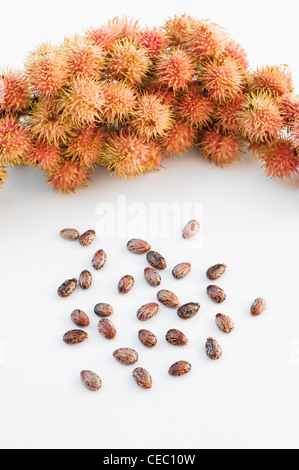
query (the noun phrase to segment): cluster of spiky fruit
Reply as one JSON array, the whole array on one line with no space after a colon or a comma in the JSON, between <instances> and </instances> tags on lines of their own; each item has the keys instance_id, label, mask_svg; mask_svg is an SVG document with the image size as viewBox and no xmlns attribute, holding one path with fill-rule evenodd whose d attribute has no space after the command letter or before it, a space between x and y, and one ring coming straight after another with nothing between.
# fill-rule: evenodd
<instances>
[{"instance_id":1,"label":"cluster of spiky fruit","mask_svg":"<svg viewBox=\"0 0 299 470\"><path fill-rule=\"evenodd\" d=\"M78 187L87 185L96 166L104 166L112 173L125 178L140 175L160 168L163 158L179 155L193 148L198 148L202 156L221 166L235 162L247 148L260 159L267 175L279 177L290 176L299 173L299 97L295 95L290 72L286 66L265 66L251 70L244 50L217 25L205 20L197 20L184 14L167 20L163 27L141 28L137 21L126 18L114 18L104 25L64 40L59 46L44 43L28 55L23 71L4 69L0 78L0 189L7 176L6 166L22 164L40 168L52 188L65 192L74 192Z\"/></svg>"}]
</instances>

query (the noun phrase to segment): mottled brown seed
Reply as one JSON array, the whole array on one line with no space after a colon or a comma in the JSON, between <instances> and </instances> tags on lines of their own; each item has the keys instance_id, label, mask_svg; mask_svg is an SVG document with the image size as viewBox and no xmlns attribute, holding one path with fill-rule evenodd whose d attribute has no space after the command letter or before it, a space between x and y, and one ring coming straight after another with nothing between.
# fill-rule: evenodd
<instances>
[{"instance_id":1,"label":"mottled brown seed","mask_svg":"<svg viewBox=\"0 0 299 470\"><path fill-rule=\"evenodd\" d=\"M121 363L127 365L131 365L137 362L138 360L138 354L134 349L128 348L119 348L113 352L113 356Z\"/></svg>"},{"instance_id":2,"label":"mottled brown seed","mask_svg":"<svg viewBox=\"0 0 299 470\"><path fill-rule=\"evenodd\" d=\"M184 319L188 319L196 315L200 307L200 304L195 302L189 302L179 307L177 311L177 315L181 318Z\"/></svg>"},{"instance_id":3,"label":"mottled brown seed","mask_svg":"<svg viewBox=\"0 0 299 470\"><path fill-rule=\"evenodd\" d=\"M68 344L73 344L77 343L82 342L87 338L88 338L88 333L85 332L85 331L78 329L74 329L66 332L63 337L63 341Z\"/></svg>"},{"instance_id":4,"label":"mottled brown seed","mask_svg":"<svg viewBox=\"0 0 299 470\"><path fill-rule=\"evenodd\" d=\"M161 270L166 269L167 265L165 258L159 253L155 251L149 251L146 256L148 263L153 267Z\"/></svg>"},{"instance_id":5,"label":"mottled brown seed","mask_svg":"<svg viewBox=\"0 0 299 470\"><path fill-rule=\"evenodd\" d=\"M105 338L110 339L114 339L116 335L116 330L114 324L107 318L103 318L99 321L98 325L98 329L99 331Z\"/></svg>"},{"instance_id":6,"label":"mottled brown seed","mask_svg":"<svg viewBox=\"0 0 299 470\"><path fill-rule=\"evenodd\" d=\"M141 329L138 333L138 337L142 344L147 347L150 348L154 347L157 343L157 339L155 335L150 331L145 329Z\"/></svg>"},{"instance_id":7,"label":"mottled brown seed","mask_svg":"<svg viewBox=\"0 0 299 470\"><path fill-rule=\"evenodd\" d=\"M180 360L171 365L168 371L169 375L176 376L180 376L188 373L191 369L191 364L186 361L182 360Z\"/></svg>"},{"instance_id":8,"label":"mottled brown seed","mask_svg":"<svg viewBox=\"0 0 299 470\"><path fill-rule=\"evenodd\" d=\"M102 317L107 317L113 314L114 313L114 309L113 308L110 304L106 303L97 303L94 308L94 312L98 315Z\"/></svg>"},{"instance_id":9,"label":"mottled brown seed","mask_svg":"<svg viewBox=\"0 0 299 470\"><path fill-rule=\"evenodd\" d=\"M103 268L106 263L107 259L107 256L104 250L103 249L99 249L94 255L92 259L92 267L93 265L94 269L99 270Z\"/></svg>"},{"instance_id":10,"label":"mottled brown seed","mask_svg":"<svg viewBox=\"0 0 299 470\"><path fill-rule=\"evenodd\" d=\"M81 380L84 386L88 389L92 391L96 391L100 389L102 385L101 379L95 372L88 370L82 370L80 374Z\"/></svg>"},{"instance_id":11,"label":"mottled brown seed","mask_svg":"<svg viewBox=\"0 0 299 470\"><path fill-rule=\"evenodd\" d=\"M85 327L89 325L90 323L90 321L88 315L83 311L79 309L75 309L71 314L70 316L72 321L79 326L83 326Z\"/></svg>"},{"instance_id":12,"label":"mottled brown seed","mask_svg":"<svg viewBox=\"0 0 299 470\"><path fill-rule=\"evenodd\" d=\"M91 287L93 279L92 278L92 274L87 270L83 270L80 275L79 278L79 284L82 289L88 289Z\"/></svg>"},{"instance_id":13,"label":"mottled brown seed","mask_svg":"<svg viewBox=\"0 0 299 470\"><path fill-rule=\"evenodd\" d=\"M210 359L214 360L218 360L222 355L222 350L220 345L218 342L218 341L211 337L208 337L205 346L206 353Z\"/></svg>"},{"instance_id":14,"label":"mottled brown seed","mask_svg":"<svg viewBox=\"0 0 299 470\"><path fill-rule=\"evenodd\" d=\"M222 303L226 299L226 295L223 289L218 286L214 285L209 285L207 288L207 293L208 295L211 299L212 300L217 303Z\"/></svg>"},{"instance_id":15,"label":"mottled brown seed","mask_svg":"<svg viewBox=\"0 0 299 470\"><path fill-rule=\"evenodd\" d=\"M216 323L220 330L226 333L229 333L234 330L234 323L232 319L228 316L220 313L217 313L215 319L216 319Z\"/></svg>"},{"instance_id":16,"label":"mottled brown seed","mask_svg":"<svg viewBox=\"0 0 299 470\"><path fill-rule=\"evenodd\" d=\"M157 270L153 268L148 267L144 269L144 277L148 284L153 287L160 285L161 281L161 277Z\"/></svg>"},{"instance_id":17,"label":"mottled brown seed","mask_svg":"<svg viewBox=\"0 0 299 470\"><path fill-rule=\"evenodd\" d=\"M79 237L79 232L75 229L71 228L67 228L60 231L60 236L65 239L70 240L77 240Z\"/></svg>"},{"instance_id":18,"label":"mottled brown seed","mask_svg":"<svg viewBox=\"0 0 299 470\"><path fill-rule=\"evenodd\" d=\"M142 367L138 367L133 370L132 374L134 379L139 386L144 389L148 389L152 388L152 378L148 371Z\"/></svg>"},{"instance_id":19,"label":"mottled brown seed","mask_svg":"<svg viewBox=\"0 0 299 470\"><path fill-rule=\"evenodd\" d=\"M91 244L94 240L96 236L96 232L93 230L88 230L79 236L79 243L83 246L87 246Z\"/></svg>"},{"instance_id":20,"label":"mottled brown seed","mask_svg":"<svg viewBox=\"0 0 299 470\"><path fill-rule=\"evenodd\" d=\"M172 308L176 308L180 306L180 302L177 296L172 292L168 290L162 289L164 290L160 290L157 294L157 298L162 304Z\"/></svg>"},{"instance_id":21,"label":"mottled brown seed","mask_svg":"<svg viewBox=\"0 0 299 470\"><path fill-rule=\"evenodd\" d=\"M129 292L133 287L134 283L134 278L130 275L124 275L120 280L118 284L118 292L121 294L125 294Z\"/></svg>"},{"instance_id":22,"label":"mottled brown seed","mask_svg":"<svg viewBox=\"0 0 299 470\"><path fill-rule=\"evenodd\" d=\"M206 274L207 278L211 280L215 280L221 277L224 273L226 269L226 265L224 264L217 264L213 266L212 266L207 270Z\"/></svg>"},{"instance_id":23,"label":"mottled brown seed","mask_svg":"<svg viewBox=\"0 0 299 470\"><path fill-rule=\"evenodd\" d=\"M151 246L145 241L141 239L132 239L128 241L127 246L128 250L132 252L133 253L139 254L143 254L151 250Z\"/></svg>"},{"instance_id":24,"label":"mottled brown seed","mask_svg":"<svg viewBox=\"0 0 299 470\"><path fill-rule=\"evenodd\" d=\"M200 226L199 227L199 222L196 220L192 219L187 223L183 229L183 233L182 234L183 238L188 239L193 237L198 233Z\"/></svg>"},{"instance_id":25,"label":"mottled brown seed","mask_svg":"<svg viewBox=\"0 0 299 470\"><path fill-rule=\"evenodd\" d=\"M182 262L184 263L180 263L173 268L172 272L173 276L177 279L181 279L188 275L190 272L191 268L191 264L186 262Z\"/></svg>"},{"instance_id":26,"label":"mottled brown seed","mask_svg":"<svg viewBox=\"0 0 299 470\"><path fill-rule=\"evenodd\" d=\"M66 280L63 284L61 284L57 291L58 295L61 297L67 297L71 295L73 293L77 286L77 279L75 278L74 278Z\"/></svg>"},{"instance_id":27,"label":"mottled brown seed","mask_svg":"<svg viewBox=\"0 0 299 470\"><path fill-rule=\"evenodd\" d=\"M145 321L153 317L157 314L159 309L159 305L156 303L147 303L139 308L137 312L137 318L142 321Z\"/></svg>"},{"instance_id":28,"label":"mottled brown seed","mask_svg":"<svg viewBox=\"0 0 299 470\"><path fill-rule=\"evenodd\" d=\"M189 342L187 337L180 331L176 329L172 329L168 330L165 337L168 343L175 345L185 345Z\"/></svg>"},{"instance_id":29,"label":"mottled brown seed","mask_svg":"<svg viewBox=\"0 0 299 470\"><path fill-rule=\"evenodd\" d=\"M251 306L250 312L252 316L257 316L264 312L267 306L266 300L264 298L260 297L256 299L255 299Z\"/></svg>"}]
</instances>

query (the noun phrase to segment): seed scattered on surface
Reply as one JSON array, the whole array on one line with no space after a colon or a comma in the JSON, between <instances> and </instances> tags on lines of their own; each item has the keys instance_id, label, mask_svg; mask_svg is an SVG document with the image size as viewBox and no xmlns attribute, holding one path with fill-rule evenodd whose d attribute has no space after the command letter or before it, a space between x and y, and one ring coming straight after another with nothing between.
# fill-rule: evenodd
<instances>
[{"instance_id":1,"label":"seed scattered on surface","mask_svg":"<svg viewBox=\"0 0 299 470\"><path fill-rule=\"evenodd\" d=\"M66 332L63 337L63 341L68 344L73 344L77 343L82 342L87 338L88 338L88 333L85 332L85 331L78 329L74 329Z\"/></svg>"},{"instance_id":2,"label":"seed scattered on surface","mask_svg":"<svg viewBox=\"0 0 299 470\"><path fill-rule=\"evenodd\" d=\"M148 284L153 287L160 285L161 281L161 277L157 270L154 268L152 268L148 267L144 269L144 277Z\"/></svg>"},{"instance_id":3,"label":"seed scattered on surface","mask_svg":"<svg viewBox=\"0 0 299 470\"><path fill-rule=\"evenodd\" d=\"M72 321L79 326L83 326L85 327L89 325L90 323L90 321L88 315L83 311L79 309L75 309L71 314L70 316Z\"/></svg>"},{"instance_id":4,"label":"seed scattered on surface","mask_svg":"<svg viewBox=\"0 0 299 470\"><path fill-rule=\"evenodd\" d=\"M147 347L150 348L154 347L157 343L157 339L155 335L150 331L145 329L141 329L138 333L138 337L142 344Z\"/></svg>"},{"instance_id":5,"label":"seed scattered on surface","mask_svg":"<svg viewBox=\"0 0 299 470\"><path fill-rule=\"evenodd\" d=\"M226 295L223 289L218 286L214 285L209 285L207 288L207 293L208 295L211 299L212 300L217 303L222 303L226 299Z\"/></svg>"},{"instance_id":6,"label":"seed scattered on surface","mask_svg":"<svg viewBox=\"0 0 299 470\"><path fill-rule=\"evenodd\" d=\"M58 295L61 297L67 297L71 295L73 293L77 286L77 279L75 278L74 278L66 280L63 284L61 284L57 291Z\"/></svg>"},{"instance_id":7,"label":"seed scattered on surface","mask_svg":"<svg viewBox=\"0 0 299 470\"><path fill-rule=\"evenodd\" d=\"M252 316L257 316L264 312L267 306L266 300L264 298L260 297L256 299L255 299L251 306L250 312Z\"/></svg>"},{"instance_id":8,"label":"seed scattered on surface","mask_svg":"<svg viewBox=\"0 0 299 470\"><path fill-rule=\"evenodd\" d=\"M110 304L106 303L97 303L94 308L94 312L98 315L102 317L107 317L113 314L114 313L114 309L113 308Z\"/></svg>"},{"instance_id":9,"label":"seed scattered on surface","mask_svg":"<svg viewBox=\"0 0 299 470\"><path fill-rule=\"evenodd\" d=\"M92 267L93 265L94 269L99 270L103 268L106 263L107 259L107 256L104 250L103 249L99 249L94 255L92 259Z\"/></svg>"},{"instance_id":10,"label":"seed scattered on surface","mask_svg":"<svg viewBox=\"0 0 299 470\"><path fill-rule=\"evenodd\" d=\"M145 241L141 239L130 239L127 244L127 248L133 253L139 254L143 254L151 250L151 246Z\"/></svg>"},{"instance_id":11,"label":"seed scattered on surface","mask_svg":"<svg viewBox=\"0 0 299 470\"><path fill-rule=\"evenodd\" d=\"M83 383L86 388L92 391L96 391L100 389L102 385L101 379L95 372L88 370L82 370L80 374L82 383Z\"/></svg>"},{"instance_id":12,"label":"seed scattered on surface","mask_svg":"<svg viewBox=\"0 0 299 470\"><path fill-rule=\"evenodd\" d=\"M176 308L180 306L180 302L177 296L172 292L168 290L162 289L164 290L160 290L157 294L157 297L158 299L162 304L172 308Z\"/></svg>"},{"instance_id":13,"label":"seed scattered on surface","mask_svg":"<svg viewBox=\"0 0 299 470\"><path fill-rule=\"evenodd\" d=\"M173 276L177 279L181 279L188 275L190 272L191 268L191 264L186 262L182 262L175 266L172 271Z\"/></svg>"},{"instance_id":14,"label":"seed scattered on surface","mask_svg":"<svg viewBox=\"0 0 299 470\"><path fill-rule=\"evenodd\" d=\"M215 280L219 278L223 275L225 271L227 266L224 264L217 264L213 266L212 266L207 270L206 274L207 278L211 280Z\"/></svg>"},{"instance_id":15,"label":"seed scattered on surface","mask_svg":"<svg viewBox=\"0 0 299 470\"><path fill-rule=\"evenodd\" d=\"M113 356L121 363L126 365L130 365L136 363L138 360L138 354L134 349L128 348L119 348L113 352Z\"/></svg>"},{"instance_id":16,"label":"seed scattered on surface","mask_svg":"<svg viewBox=\"0 0 299 470\"><path fill-rule=\"evenodd\" d=\"M99 321L98 325L98 329L99 331L105 338L110 339L114 339L116 335L116 330L114 324L107 318L103 318Z\"/></svg>"},{"instance_id":17,"label":"seed scattered on surface","mask_svg":"<svg viewBox=\"0 0 299 470\"><path fill-rule=\"evenodd\" d=\"M88 289L91 287L92 283L92 274L87 270L83 270L80 275L79 278L79 284L82 289Z\"/></svg>"},{"instance_id":18,"label":"seed scattered on surface","mask_svg":"<svg viewBox=\"0 0 299 470\"><path fill-rule=\"evenodd\" d=\"M200 226L198 221L193 219L187 223L183 229L183 233L182 234L183 238L188 239L193 237L198 233Z\"/></svg>"},{"instance_id":19,"label":"seed scattered on surface","mask_svg":"<svg viewBox=\"0 0 299 470\"><path fill-rule=\"evenodd\" d=\"M134 369L132 373L133 377L136 382L141 388L148 389L152 388L152 378L148 371L142 367L138 367Z\"/></svg>"},{"instance_id":20,"label":"seed scattered on surface","mask_svg":"<svg viewBox=\"0 0 299 470\"><path fill-rule=\"evenodd\" d=\"M179 307L177 311L177 315L181 318L183 319L187 319L191 318L195 315L196 315L200 307L200 304L195 302L189 302Z\"/></svg>"},{"instance_id":21,"label":"seed scattered on surface","mask_svg":"<svg viewBox=\"0 0 299 470\"><path fill-rule=\"evenodd\" d=\"M176 376L180 376L188 373L191 369L191 364L186 361L182 360L180 360L171 365L168 371L169 375Z\"/></svg>"},{"instance_id":22,"label":"seed scattered on surface","mask_svg":"<svg viewBox=\"0 0 299 470\"><path fill-rule=\"evenodd\" d=\"M65 239L70 240L77 240L79 237L79 233L76 229L72 228L67 228L60 231L60 236Z\"/></svg>"},{"instance_id":23,"label":"seed scattered on surface","mask_svg":"<svg viewBox=\"0 0 299 470\"><path fill-rule=\"evenodd\" d=\"M171 344L176 345L185 345L189 342L187 337L180 331L176 329L171 329L169 330L168 330L165 337L167 341Z\"/></svg>"},{"instance_id":24,"label":"seed scattered on surface","mask_svg":"<svg viewBox=\"0 0 299 470\"><path fill-rule=\"evenodd\" d=\"M215 319L216 319L216 323L220 330L226 333L229 333L234 330L234 323L232 319L228 316L220 313L217 313Z\"/></svg>"},{"instance_id":25,"label":"seed scattered on surface","mask_svg":"<svg viewBox=\"0 0 299 470\"><path fill-rule=\"evenodd\" d=\"M155 251L149 251L146 256L148 263L153 267L161 270L166 269L167 265L165 258L159 253Z\"/></svg>"},{"instance_id":26,"label":"seed scattered on surface","mask_svg":"<svg viewBox=\"0 0 299 470\"><path fill-rule=\"evenodd\" d=\"M96 232L93 230L87 230L87 231L80 235L79 238L79 243L83 246L87 246L91 244L94 240L96 236Z\"/></svg>"},{"instance_id":27,"label":"seed scattered on surface","mask_svg":"<svg viewBox=\"0 0 299 470\"><path fill-rule=\"evenodd\" d=\"M120 280L118 284L118 292L121 294L125 294L129 292L132 288L134 284L134 278L130 275L124 275Z\"/></svg>"},{"instance_id":28,"label":"seed scattered on surface","mask_svg":"<svg viewBox=\"0 0 299 470\"><path fill-rule=\"evenodd\" d=\"M206 353L210 359L214 360L218 360L222 355L222 350L220 345L218 342L218 341L211 337L208 337L205 346Z\"/></svg>"},{"instance_id":29,"label":"seed scattered on surface","mask_svg":"<svg viewBox=\"0 0 299 470\"><path fill-rule=\"evenodd\" d=\"M159 309L159 305L156 303L147 303L139 308L137 312L137 318L142 321L145 321L153 317L157 314Z\"/></svg>"}]
</instances>

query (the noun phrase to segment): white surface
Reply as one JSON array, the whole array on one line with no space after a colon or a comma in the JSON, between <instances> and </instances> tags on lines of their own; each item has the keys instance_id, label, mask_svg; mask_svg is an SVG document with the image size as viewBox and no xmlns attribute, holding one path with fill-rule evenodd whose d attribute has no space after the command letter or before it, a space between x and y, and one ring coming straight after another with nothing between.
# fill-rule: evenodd
<instances>
[{"instance_id":1,"label":"white surface","mask_svg":"<svg viewBox=\"0 0 299 470\"><path fill-rule=\"evenodd\" d=\"M1 212L0 383L0 448L157 448L298 448L299 339L298 296L298 180L280 181L267 178L252 157L244 157L240 163L223 170L203 161L195 152L177 159L165 161L165 170L128 182L111 177L104 169L97 169L93 184L74 195L63 196L46 186L39 172L25 168L11 169L4 193L0 199ZM48 6L32 1L5 4L7 19L1 27L1 64L17 63L34 44L49 39L60 40L64 34L79 32L86 26L100 24L108 18L126 13L150 24L161 24L165 18L183 10L199 18L208 18L224 26L246 49L252 63L290 63L298 85L299 74L296 50L296 2L269 2L211 1L204 4L196 2L124 2L83 2L52 1ZM136 317L137 307L154 299L157 289L150 288L143 279L144 258L128 253L125 245L141 218L129 212L142 207L148 215L152 203L174 203L202 207L200 244L193 249L180 238L173 237L169 239L150 237L150 225L144 231L144 237L167 258L169 269L162 273L164 287L175 291L183 303L197 299L202 305L198 315L184 323L171 309L161 306L159 314L147 323L140 323ZM59 238L60 229L74 225L80 232L101 225L99 210L113 203L118 218L119 196L126 197L126 220L131 233L97 239L89 248ZM104 248L109 256L105 270L94 272L94 284L88 292L78 290L68 299L60 299L55 292L60 283L89 267L92 254L99 248ZM148 369L153 377L153 387L150 392L138 389L131 376L133 367L122 366L112 356L113 350L123 346L135 347L141 355L138 364ZM74 327L69 317L73 308L81 308L90 315L89 338L83 344L68 346L61 341L64 332ZM225 262L229 268L219 283L227 292L227 301L219 307L208 299L205 289L209 282L205 277L206 268L217 262ZM113 318L118 334L114 341L104 340L97 331L98 318L93 312L93 306L100 301L110 302L116 308ZM103 388L92 394L81 385L79 375L82 369L93 369L102 377ZM190 344L182 349L167 344L164 339L165 332L172 327L181 329L189 338ZM218 362L210 361L204 353L206 336L215 336L223 346L223 357ZM235 332L227 336L217 329L213 317L219 311L230 315L236 322ZM184 377L174 378L167 375L169 365L179 359L190 360L193 370ZM144 326L158 335L157 347L148 351L137 339L137 330ZM189 276L180 282L171 277L171 267L183 260L190 260L193 267ZM128 272L136 277L134 289L125 297L115 293L119 278ZM249 314L250 303L258 296L266 297L269 309L261 316L253 319ZM182 223L179 219L174 226L179 232Z\"/></svg>"}]
</instances>

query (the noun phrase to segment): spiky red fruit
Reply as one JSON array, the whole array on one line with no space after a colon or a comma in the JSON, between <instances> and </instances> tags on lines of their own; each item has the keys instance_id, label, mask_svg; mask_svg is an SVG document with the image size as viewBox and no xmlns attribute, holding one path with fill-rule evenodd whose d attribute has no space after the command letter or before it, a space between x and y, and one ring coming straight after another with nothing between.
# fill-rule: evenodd
<instances>
[{"instance_id":1,"label":"spiky red fruit","mask_svg":"<svg viewBox=\"0 0 299 470\"><path fill-rule=\"evenodd\" d=\"M221 28L216 24L209 22L206 19L201 21L196 21L192 23L190 28L187 32L185 40L185 45L188 51L194 55L197 59L202 60L219 56L224 49L227 42L227 38L222 28Z\"/></svg>"},{"instance_id":2,"label":"spiky red fruit","mask_svg":"<svg viewBox=\"0 0 299 470\"><path fill-rule=\"evenodd\" d=\"M61 114L58 109L57 104L54 100L47 98L42 98L36 103L34 108L28 117L26 121L29 131L34 138L42 142L52 143L58 146L60 141L65 142L70 131L70 126L68 120L63 120Z\"/></svg>"},{"instance_id":3,"label":"spiky red fruit","mask_svg":"<svg viewBox=\"0 0 299 470\"><path fill-rule=\"evenodd\" d=\"M156 71L158 83L172 89L174 93L180 89L186 89L188 84L190 84L196 72L195 62L187 52L176 48L167 54L160 55L156 64Z\"/></svg>"},{"instance_id":4,"label":"spiky red fruit","mask_svg":"<svg viewBox=\"0 0 299 470\"><path fill-rule=\"evenodd\" d=\"M147 155L145 165L145 172L156 171L161 167L161 161L164 157L162 150L158 142L153 141L148 143Z\"/></svg>"},{"instance_id":5,"label":"spiky red fruit","mask_svg":"<svg viewBox=\"0 0 299 470\"><path fill-rule=\"evenodd\" d=\"M277 103L273 97L266 93L251 93L246 95L246 101L242 104L241 109L237 114L240 127L240 134L251 142L268 142L276 138L280 133L283 123Z\"/></svg>"},{"instance_id":6,"label":"spiky red fruit","mask_svg":"<svg viewBox=\"0 0 299 470\"><path fill-rule=\"evenodd\" d=\"M230 133L236 136L239 132L238 112L241 111L242 103L243 105L246 99L244 94L240 93L235 99L224 103L218 106L214 116L217 120L216 124L220 131L224 133Z\"/></svg>"},{"instance_id":7,"label":"spiky red fruit","mask_svg":"<svg viewBox=\"0 0 299 470\"><path fill-rule=\"evenodd\" d=\"M214 162L218 166L222 167L239 159L239 154L242 152L240 139L238 137L231 135L224 135L220 133L218 129L212 128L210 130L203 131L199 142L199 146L202 154L204 158L208 158Z\"/></svg>"},{"instance_id":8,"label":"spiky red fruit","mask_svg":"<svg viewBox=\"0 0 299 470\"><path fill-rule=\"evenodd\" d=\"M299 122L299 95L288 94L281 97L278 102L281 114L283 118L284 124L287 126L289 126L295 123L295 122Z\"/></svg>"},{"instance_id":9,"label":"spiky red fruit","mask_svg":"<svg viewBox=\"0 0 299 470\"><path fill-rule=\"evenodd\" d=\"M291 128L291 137L294 143L294 145L299 152L299 121L295 123L294 123Z\"/></svg>"},{"instance_id":10,"label":"spiky red fruit","mask_svg":"<svg viewBox=\"0 0 299 470\"><path fill-rule=\"evenodd\" d=\"M129 124L131 130L139 135L142 139L148 140L163 135L166 131L172 127L173 123L172 114L170 108L159 99L159 96L145 92L138 100L131 120Z\"/></svg>"},{"instance_id":11,"label":"spiky red fruit","mask_svg":"<svg viewBox=\"0 0 299 470\"><path fill-rule=\"evenodd\" d=\"M11 115L4 115L0 120L0 164L5 163L12 166L15 164L21 164L26 154L31 148L31 144L30 137L28 131L25 127L21 125L15 117Z\"/></svg>"},{"instance_id":12,"label":"spiky red fruit","mask_svg":"<svg viewBox=\"0 0 299 470\"><path fill-rule=\"evenodd\" d=\"M28 84L23 73L17 70L9 69L2 72L2 78L0 78L0 94L1 92L0 101L0 111L4 110L9 112L16 113L20 112L24 110L29 106L30 100L30 96Z\"/></svg>"},{"instance_id":13,"label":"spiky red fruit","mask_svg":"<svg viewBox=\"0 0 299 470\"><path fill-rule=\"evenodd\" d=\"M167 36L161 27L155 27L150 29L146 27L139 33L139 37L138 41L145 47L150 58L155 58L166 50L169 44Z\"/></svg>"},{"instance_id":14,"label":"spiky red fruit","mask_svg":"<svg viewBox=\"0 0 299 470\"><path fill-rule=\"evenodd\" d=\"M189 32L196 22L196 20L190 16L185 14L183 14L178 16L176 15L172 18L166 21L164 25L164 29L166 32L169 41L171 45L175 45L176 46L181 45L185 43L188 37Z\"/></svg>"},{"instance_id":15,"label":"spiky red fruit","mask_svg":"<svg viewBox=\"0 0 299 470\"><path fill-rule=\"evenodd\" d=\"M98 28L92 28L86 31L86 33L85 37L93 43L98 46L103 47L105 51L109 50L109 49L112 45L114 43L118 40L119 36L119 32L114 28L110 26L102 26Z\"/></svg>"},{"instance_id":16,"label":"spiky red fruit","mask_svg":"<svg viewBox=\"0 0 299 470\"><path fill-rule=\"evenodd\" d=\"M54 48L49 44L43 44L29 55L25 64L26 71L29 82L36 93L40 93L44 96L50 96L56 93L64 84L67 76L63 54L59 50Z\"/></svg>"},{"instance_id":17,"label":"spiky red fruit","mask_svg":"<svg viewBox=\"0 0 299 470\"><path fill-rule=\"evenodd\" d=\"M128 39L119 40L112 45L107 56L107 71L113 80L121 80L131 84L139 84L145 76L149 69L151 62L146 49L134 41Z\"/></svg>"},{"instance_id":18,"label":"spiky red fruit","mask_svg":"<svg viewBox=\"0 0 299 470\"><path fill-rule=\"evenodd\" d=\"M107 26L111 28L112 29L114 29L118 36L118 38L135 39L136 39L140 31L140 28L138 20L134 20L133 18L129 18L125 16L121 18L117 17L115 17L107 22Z\"/></svg>"},{"instance_id":19,"label":"spiky red fruit","mask_svg":"<svg viewBox=\"0 0 299 470\"><path fill-rule=\"evenodd\" d=\"M56 168L49 172L47 176L48 178L48 183L52 188L54 190L58 190L64 193L74 193L78 187L86 187L90 178L90 170L84 166L77 160L73 160L66 158L64 158L62 163Z\"/></svg>"},{"instance_id":20,"label":"spiky red fruit","mask_svg":"<svg viewBox=\"0 0 299 470\"><path fill-rule=\"evenodd\" d=\"M149 145L141 139L135 135L120 131L120 133L114 133L108 137L108 140L102 152L101 163L105 166L120 178L129 178L147 173L147 165Z\"/></svg>"},{"instance_id":21,"label":"spiky red fruit","mask_svg":"<svg viewBox=\"0 0 299 470\"><path fill-rule=\"evenodd\" d=\"M181 120L177 120L171 129L165 133L165 135L159 140L162 148L166 155L170 156L181 155L186 152L194 146L195 141L197 134L196 128L192 127L186 122Z\"/></svg>"},{"instance_id":22,"label":"spiky red fruit","mask_svg":"<svg viewBox=\"0 0 299 470\"><path fill-rule=\"evenodd\" d=\"M244 70L247 70L249 66L247 55L244 49L238 43L231 39L226 42L225 47L223 53L224 56L227 56L232 58L238 61L241 66Z\"/></svg>"},{"instance_id":23,"label":"spiky red fruit","mask_svg":"<svg viewBox=\"0 0 299 470\"><path fill-rule=\"evenodd\" d=\"M53 144L49 144L46 142L38 142L38 141L33 144L32 150L27 154L26 158L26 162L29 166L40 167L42 171L47 172L51 171L57 167L61 164L63 159L61 153L61 149Z\"/></svg>"},{"instance_id":24,"label":"spiky red fruit","mask_svg":"<svg viewBox=\"0 0 299 470\"><path fill-rule=\"evenodd\" d=\"M67 119L71 119L76 126L91 124L95 123L99 118L102 112L102 108L106 101L105 94L105 85L89 78L82 76L70 80L68 87L61 92L58 102L58 109L62 114L62 118Z\"/></svg>"},{"instance_id":25,"label":"spiky red fruit","mask_svg":"<svg viewBox=\"0 0 299 470\"><path fill-rule=\"evenodd\" d=\"M5 181L7 178L7 171L5 167L5 166L0 164L0 190L3 189L3 185Z\"/></svg>"},{"instance_id":26,"label":"spiky red fruit","mask_svg":"<svg viewBox=\"0 0 299 470\"><path fill-rule=\"evenodd\" d=\"M211 121L215 108L214 104L209 98L205 97L203 92L201 88L196 84L192 84L187 91L182 93L178 99L177 111L179 115L182 119L187 120L190 125L200 128L207 124L207 123Z\"/></svg>"},{"instance_id":27,"label":"spiky red fruit","mask_svg":"<svg viewBox=\"0 0 299 470\"><path fill-rule=\"evenodd\" d=\"M264 146L262 150L259 155L263 162L264 162L262 166L265 170L267 176L276 177L282 178L286 176L289 177L294 174L298 172L299 168L299 157L295 151L293 144L290 140L285 139L281 138L268 146Z\"/></svg>"},{"instance_id":28,"label":"spiky red fruit","mask_svg":"<svg viewBox=\"0 0 299 470\"><path fill-rule=\"evenodd\" d=\"M274 97L283 96L292 92L293 88L292 77L289 69L285 66L265 66L263 67L259 67L249 75L248 80L249 91L256 92L264 92L268 93Z\"/></svg>"},{"instance_id":29,"label":"spiky red fruit","mask_svg":"<svg viewBox=\"0 0 299 470\"><path fill-rule=\"evenodd\" d=\"M104 62L105 52L104 48L76 35L73 39L65 38L64 42L61 49L65 57L67 71L70 76L79 75L83 75L87 78L96 78L100 76Z\"/></svg>"},{"instance_id":30,"label":"spiky red fruit","mask_svg":"<svg viewBox=\"0 0 299 470\"><path fill-rule=\"evenodd\" d=\"M131 86L126 84L123 82L110 82L107 86L105 95L106 99L105 104L103 108L103 116L106 122L110 125L115 125L117 126L130 116L133 111L136 102L136 98L135 91Z\"/></svg>"},{"instance_id":31,"label":"spiky red fruit","mask_svg":"<svg viewBox=\"0 0 299 470\"><path fill-rule=\"evenodd\" d=\"M200 77L205 88L208 92L210 98L217 102L221 103L233 99L241 92L244 81L244 72L238 61L228 57L218 62L212 61L207 61L203 66L200 72Z\"/></svg>"},{"instance_id":32,"label":"spiky red fruit","mask_svg":"<svg viewBox=\"0 0 299 470\"><path fill-rule=\"evenodd\" d=\"M107 132L105 126L98 127L94 127L88 126L81 129L78 129L68 141L67 146L66 155L70 157L74 160L78 160L80 164L88 168L93 168L100 163L101 159L101 152L103 148L107 138Z\"/></svg>"}]
</instances>

